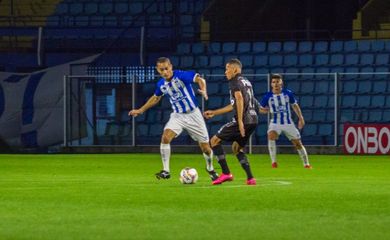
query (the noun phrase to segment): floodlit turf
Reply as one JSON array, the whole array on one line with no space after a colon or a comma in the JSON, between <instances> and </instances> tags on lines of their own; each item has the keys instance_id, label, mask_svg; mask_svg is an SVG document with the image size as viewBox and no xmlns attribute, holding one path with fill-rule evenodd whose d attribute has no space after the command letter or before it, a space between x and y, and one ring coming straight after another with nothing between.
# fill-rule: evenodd
<instances>
[{"instance_id":1,"label":"floodlit turf","mask_svg":"<svg viewBox=\"0 0 390 240\"><path fill-rule=\"evenodd\" d=\"M161 169L161 162L158 154L102 154L98 155L0 155L0 239L220 239L381 239L390 239L390 156L328 156L322 155L310 156L313 170L304 169L297 155L279 155L279 169L271 169L268 155L249 155L252 167L258 182L258 186L246 186L243 172L236 159L229 155L228 160L236 180L213 187L204 169L204 160L200 154L193 155L173 154L171 162L172 179L157 181L153 174ZM182 185L178 179L180 169L187 166L195 167L199 173L199 183L192 185Z\"/></svg>"}]
</instances>

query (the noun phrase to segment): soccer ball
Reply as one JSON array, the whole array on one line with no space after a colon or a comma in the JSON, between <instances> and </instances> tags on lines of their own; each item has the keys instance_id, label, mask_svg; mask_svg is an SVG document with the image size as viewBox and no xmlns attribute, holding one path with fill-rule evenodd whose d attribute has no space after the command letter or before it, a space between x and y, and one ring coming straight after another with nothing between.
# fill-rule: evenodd
<instances>
[{"instance_id":1,"label":"soccer ball","mask_svg":"<svg viewBox=\"0 0 390 240\"><path fill-rule=\"evenodd\" d=\"M181 170L179 179L181 183L186 184L195 184L198 179L198 174L196 170L196 169L188 167L185 168Z\"/></svg>"}]
</instances>

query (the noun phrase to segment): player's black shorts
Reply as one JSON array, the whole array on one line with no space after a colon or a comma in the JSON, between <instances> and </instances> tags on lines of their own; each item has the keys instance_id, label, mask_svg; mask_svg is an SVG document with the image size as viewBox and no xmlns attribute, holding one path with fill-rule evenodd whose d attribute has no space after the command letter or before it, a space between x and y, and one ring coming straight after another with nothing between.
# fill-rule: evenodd
<instances>
[{"instance_id":1,"label":"player's black shorts","mask_svg":"<svg viewBox=\"0 0 390 240\"><path fill-rule=\"evenodd\" d=\"M233 121L228 123L227 123L221 127L216 135L216 136L222 140L226 141L230 141L232 142L236 141L241 147L245 147L252 133L255 131L257 124L244 124L245 132L245 137L242 137L239 130L238 123Z\"/></svg>"}]
</instances>

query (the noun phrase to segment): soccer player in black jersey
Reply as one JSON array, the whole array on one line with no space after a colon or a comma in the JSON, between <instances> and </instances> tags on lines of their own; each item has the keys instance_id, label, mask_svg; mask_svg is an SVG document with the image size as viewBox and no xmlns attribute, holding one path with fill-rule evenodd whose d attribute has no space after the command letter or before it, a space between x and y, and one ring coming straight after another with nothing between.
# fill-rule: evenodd
<instances>
[{"instance_id":1,"label":"soccer player in black jersey","mask_svg":"<svg viewBox=\"0 0 390 240\"><path fill-rule=\"evenodd\" d=\"M238 159L242 167L245 171L247 175L247 179L246 183L249 185L256 185L256 179L253 177L247 157L244 152L244 148L248 141L250 136L255 130L258 123L258 118L256 108L258 103L254 96L251 82L241 75L242 65L238 59L232 59L227 62L225 74L229 82L230 96L231 104L219 109L205 111L204 116L207 120L215 116L229 112L234 111L235 115L231 122L226 123L211 139L210 143L214 153L222 169L222 173L219 178L213 181L213 185L221 184L226 181L233 181L233 176L230 171L227 163L224 151L221 145L222 140L233 142L232 146L232 150Z\"/></svg>"}]
</instances>

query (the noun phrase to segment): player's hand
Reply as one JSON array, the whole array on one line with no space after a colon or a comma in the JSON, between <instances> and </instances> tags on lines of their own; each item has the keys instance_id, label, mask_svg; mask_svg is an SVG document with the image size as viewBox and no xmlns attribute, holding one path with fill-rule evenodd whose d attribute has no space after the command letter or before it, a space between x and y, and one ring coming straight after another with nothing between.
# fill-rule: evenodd
<instances>
[{"instance_id":1,"label":"player's hand","mask_svg":"<svg viewBox=\"0 0 390 240\"><path fill-rule=\"evenodd\" d=\"M208 99L207 91L198 89L198 93L202 95L205 100L207 101Z\"/></svg>"},{"instance_id":2,"label":"player's hand","mask_svg":"<svg viewBox=\"0 0 390 240\"><path fill-rule=\"evenodd\" d=\"M142 114L143 112L139 109L134 109L130 111L129 111L128 115L131 116L137 117L137 116Z\"/></svg>"},{"instance_id":3,"label":"player's hand","mask_svg":"<svg viewBox=\"0 0 390 240\"><path fill-rule=\"evenodd\" d=\"M303 129L303 128L305 124L305 123L304 119L299 119L298 124L298 129L301 129L299 130Z\"/></svg>"},{"instance_id":4,"label":"player's hand","mask_svg":"<svg viewBox=\"0 0 390 240\"><path fill-rule=\"evenodd\" d=\"M210 119L210 118L214 117L214 111L212 110L208 110L204 112L203 115L206 119Z\"/></svg>"},{"instance_id":5,"label":"player's hand","mask_svg":"<svg viewBox=\"0 0 390 240\"><path fill-rule=\"evenodd\" d=\"M239 126L239 130L242 137L245 137L245 129L243 124L238 124Z\"/></svg>"}]
</instances>

